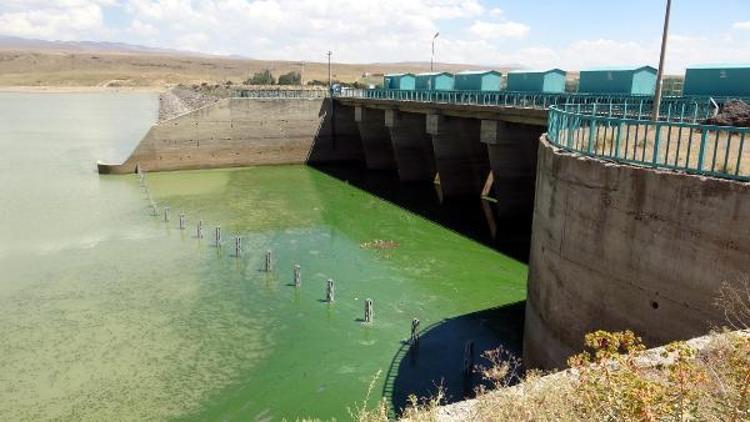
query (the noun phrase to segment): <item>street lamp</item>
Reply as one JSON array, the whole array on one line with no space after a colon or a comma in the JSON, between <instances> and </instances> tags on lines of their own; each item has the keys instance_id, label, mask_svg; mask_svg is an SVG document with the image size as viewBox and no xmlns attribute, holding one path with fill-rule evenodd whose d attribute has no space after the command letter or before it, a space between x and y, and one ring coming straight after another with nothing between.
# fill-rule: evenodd
<instances>
[{"instance_id":1,"label":"street lamp","mask_svg":"<svg viewBox=\"0 0 750 422\"><path fill-rule=\"evenodd\" d=\"M666 9L663 32L659 65L657 75L657 80L652 115L652 120L657 121L659 120L659 113L661 104L663 79L664 66L666 51L668 36L668 32L671 8L671 0L667 0Z\"/></svg>"},{"instance_id":2,"label":"street lamp","mask_svg":"<svg viewBox=\"0 0 750 422\"><path fill-rule=\"evenodd\" d=\"M332 51L328 51L327 53L328 59L328 83L329 91L330 91L332 87L331 72L331 59Z\"/></svg>"},{"instance_id":3,"label":"street lamp","mask_svg":"<svg viewBox=\"0 0 750 422\"><path fill-rule=\"evenodd\" d=\"M435 41L438 36L439 36L439 32L436 32L432 39L432 50L431 59L430 70L431 72L434 71L434 65L435 45Z\"/></svg>"}]
</instances>

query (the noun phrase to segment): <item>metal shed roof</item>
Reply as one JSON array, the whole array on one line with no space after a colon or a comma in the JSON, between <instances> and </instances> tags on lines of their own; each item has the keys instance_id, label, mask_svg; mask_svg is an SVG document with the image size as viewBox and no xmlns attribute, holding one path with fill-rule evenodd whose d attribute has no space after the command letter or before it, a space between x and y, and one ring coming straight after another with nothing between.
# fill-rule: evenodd
<instances>
[{"instance_id":1,"label":"metal shed roof","mask_svg":"<svg viewBox=\"0 0 750 422\"><path fill-rule=\"evenodd\" d=\"M466 75L485 74L496 74L500 75L501 73L497 71L493 70L465 70L467 71L463 71L455 73L455 75Z\"/></svg>"}]
</instances>

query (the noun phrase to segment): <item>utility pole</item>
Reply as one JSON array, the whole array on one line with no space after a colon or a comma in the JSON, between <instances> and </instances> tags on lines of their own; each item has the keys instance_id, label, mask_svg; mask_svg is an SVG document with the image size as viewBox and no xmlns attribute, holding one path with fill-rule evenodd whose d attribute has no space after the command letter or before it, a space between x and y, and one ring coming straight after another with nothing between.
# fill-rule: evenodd
<instances>
[{"instance_id":1,"label":"utility pole","mask_svg":"<svg viewBox=\"0 0 750 422\"><path fill-rule=\"evenodd\" d=\"M435 41L438 36L439 36L439 32L436 32L432 39L432 49L430 67L430 71L433 72L434 70L434 66L435 46Z\"/></svg>"},{"instance_id":2,"label":"utility pole","mask_svg":"<svg viewBox=\"0 0 750 422\"><path fill-rule=\"evenodd\" d=\"M332 88L331 69L331 59L332 51L328 51L327 53L328 59L328 82L329 92Z\"/></svg>"},{"instance_id":3,"label":"utility pole","mask_svg":"<svg viewBox=\"0 0 750 422\"><path fill-rule=\"evenodd\" d=\"M657 76L657 81L654 100L653 102L652 121L659 121L659 113L661 104L662 96L663 76L665 59L668 37L668 32L671 8L671 0L667 0L666 9L663 32L659 65Z\"/></svg>"}]
</instances>

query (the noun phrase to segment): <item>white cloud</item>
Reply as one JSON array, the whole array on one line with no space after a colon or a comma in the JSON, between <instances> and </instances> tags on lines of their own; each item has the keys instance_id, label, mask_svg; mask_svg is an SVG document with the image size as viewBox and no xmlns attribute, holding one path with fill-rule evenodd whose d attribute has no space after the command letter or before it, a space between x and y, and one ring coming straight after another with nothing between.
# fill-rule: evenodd
<instances>
[{"instance_id":1,"label":"white cloud","mask_svg":"<svg viewBox=\"0 0 750 422\"><path fill-rule=\"evenodd\" d=\"M737 22L733 24L733 29L743 30L750 31L750 21L745 21L747 22Z\"/></svg>"},{"instance_id":2,"label":"white cloud","mask_svg":"<svg viewBox=\"0 0 750 422\"><path fill-rule=\"evenodd\" d=\"M476 21L469 29L471 33L480 38L486 39L497 38L520 38L526 36L529 32L530 28L523 24L515 22L509 22L495 23L480 21Z\"/></svg>"},{"instance_id":3,"label":"white cloud","mask_svg":"<svg viewBox=\"0 0 750 422\"><path fill-rule=\"evenodd\" d=\"M76 38L82 34L102 35L108 32L104 26L101 6L102 2L77 0L69 0L58 2L47 2L37 1L31 3L40 3L41 7L27 10L20 10L20 3L13 0L2 6L10 11L0 14L0 32L7 35L36 38ZM41 3L49 3L42 6Z\"/></svg>"}]
</instances>

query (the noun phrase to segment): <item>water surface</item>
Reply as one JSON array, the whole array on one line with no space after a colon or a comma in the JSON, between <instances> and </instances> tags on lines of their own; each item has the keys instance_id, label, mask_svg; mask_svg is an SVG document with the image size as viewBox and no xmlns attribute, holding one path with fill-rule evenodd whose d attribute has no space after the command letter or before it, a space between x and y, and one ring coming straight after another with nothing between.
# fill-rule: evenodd
<instances>
[{"instance_id":1,"label":"water surface","mask_svg":"<svg viewBox=\"0 0 750 422\"><path fill-rule=\"evenodd\" d=\"M389 393L399 367L399 354L413 317L419 317L424 327L525 299L525 266L486 247L307 166L289 166L147 174L147 182L154 200L173 209L170 223L152 215L136 176L99 176L95 171L95 160L122 161L156 118L156 99L150 94L0 94L0 332L0 419L139 420L187 419L200 420L277 420L302 416L347 419L347 407L363 399L373 377L380 372L371 401ZM375 302L375 323L367 326L360 321L366 297ZM336 304L323 303L327 278L336 280ZM260 271L265 250L274 252L275 270L271 275ZM212 229L220 224L226 239L221 249L211 245ZM396 242L397 248L380 250L361 246L378 239ZM291 286L293 264L302 265L302 288ZM232 236L242 235L243 255L235 257ZM196 239L195 222L204 220L206 239ZM177 214L186 214L188 230L178 229ZM495 332L502 321L493 321L487 332Z\"/></svg>"}]
</instances>

